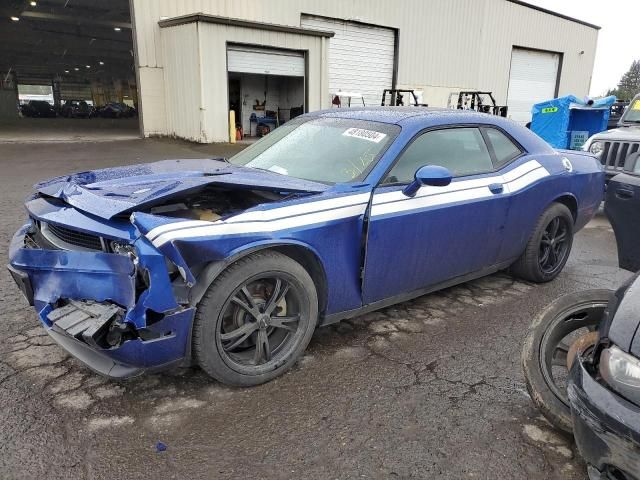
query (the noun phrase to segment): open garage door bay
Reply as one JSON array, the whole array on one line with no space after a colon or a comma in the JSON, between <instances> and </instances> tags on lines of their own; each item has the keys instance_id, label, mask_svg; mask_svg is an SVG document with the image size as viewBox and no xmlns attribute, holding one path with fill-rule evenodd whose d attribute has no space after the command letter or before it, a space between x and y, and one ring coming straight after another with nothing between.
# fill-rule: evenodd
<instances>
[{"instance_id":1,"label":"open garage door bay","mask_svg":"<svg viewBox=\"0 0 640 480\"><path fill-rule=\"evenodd\" d=\"M514 48L512 54L508 95L509 116L514 120L523 123L531 122L531 108L536 103L554 98L557 94L558 73L560 62L560 55L555 53L524 49Z\"/></svg>"},{"instance_id":2,"label":"open garage door bay","mask_svg":"<svg viewBox=\"0 0 640 480\"><path fill-rule=\"evenodd\" d=\"M363 94L367 106L375 106L380 104L383 89L392 88L394 65L395 33L393 29L334 19L303 15L300 23L303 28L331 31L335 33L334 37L330 39L328 64L329 76L329 92L334 93L339 91L348 92L355 92Z\"/></svg>"},{"instance_id":3,"label":"open garage door bay","mask_svg":"<svg viewBox=\"0 0 640 480\"><path fill-rule=\"evenodd\" d=\"M85 0L79 1L57 0L29 1L7 0L0 3L0 16L3 20L0 36L0 142L25 141L31 142L130 139L139 137L137 113L138 93L134 62L131 17L128 0Z\"/></svg>"}]
</instances>

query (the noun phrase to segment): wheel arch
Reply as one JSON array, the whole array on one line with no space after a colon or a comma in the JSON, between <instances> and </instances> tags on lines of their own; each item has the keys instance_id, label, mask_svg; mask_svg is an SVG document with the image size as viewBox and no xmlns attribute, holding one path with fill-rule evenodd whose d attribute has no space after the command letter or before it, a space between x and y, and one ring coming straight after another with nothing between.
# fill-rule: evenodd
<instances>
[{"instance_id":1,"label":"wheel arch","mask_svg":"<svg viewBox=\"0 0 640 480\"><path fill-rule=\"evenodd\" d=\"M574 220L574 225L578 218L578 202L575 196L571 193L565 192L554 199L547 207L548 208L553 203L559 203L565 205L570 211Z\"/></svg>"},{"instance_id":2,"label":"wheel arch","mask_svg":"<svg viewBox=\"0 0 640 480\"><path fill-rule=\"evenodd\" d=\"M325 269L318 253L310 246L301 242L292 241L284 242L279 241L245 245L240 249L233 251L226 259L207 263L196 277L196 283L189 292L189 305L196 306L202 298L207 289L216 278L233 263L247 256L260 251L270 250L278 252L291 258L302 265L311 277L317 289L318 299L318 310L321 316L328 305L328 283Z\"/></svg>"}]
</instances>

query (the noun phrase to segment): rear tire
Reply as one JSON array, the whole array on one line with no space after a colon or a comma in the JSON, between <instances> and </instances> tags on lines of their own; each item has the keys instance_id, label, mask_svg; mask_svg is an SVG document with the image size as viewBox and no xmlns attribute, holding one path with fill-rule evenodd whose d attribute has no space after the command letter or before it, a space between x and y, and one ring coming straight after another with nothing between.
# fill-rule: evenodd
<instances>
[{"instance_id":1,"label":"rear tire","mask_svg":"<svg viewBox=\"0 0 640 480\"><path fill-rule=\"evenodd\" d=\"M519 259L511 266L511 272L516 276L528 281L539 283L549 282L557 277L564 267L567 261L572 247L574 228L574 220L570 211L565 205L558 203L553 203L540 217L523 253Z\"/></svg>"},{"instance_id":2,"label":"rear tire","mask_svg":"<svg viewBox=\"0 0 640 480\"><path fill-rule=\"evenodd\" d=\"M196 361L206 373L224 384L244 387L262 384L283 374L293 366L305 350L314 332L318 317L318 300L315 285L308 272L298 263L289 257L275 251L264 251L249 255L233 263L209 286L197 308L193 330L193 350Z\"/></svg>"}]
</instances>

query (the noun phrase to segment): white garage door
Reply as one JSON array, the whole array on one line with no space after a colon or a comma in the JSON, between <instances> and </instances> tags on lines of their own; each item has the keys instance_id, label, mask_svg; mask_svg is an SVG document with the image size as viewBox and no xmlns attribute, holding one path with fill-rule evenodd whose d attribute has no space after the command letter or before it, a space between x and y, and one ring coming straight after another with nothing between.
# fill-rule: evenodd
<instances>
[{"instance_id":1,"label":"white garage door","mask_svg":"<svg viewBox=\"0 0 640 480\"><path fill-rule=\"evenodd\" d=\"M301 27L322 30L333 31L336 35L329 39L329 57L328 61L329 81L329 93L340 91L360 93L364 95L366 106L373 106L380 105L383 90L392 87L395 35L394 30L386 28L369 26L336 19L329 19L303 15L301 21Z\"/></svg>"},{"instance_id":2,"label":"white garage door","mask_svg":"<svg viewBox=\"0 0 640 480\"><path fill-rule=\"evenodd\" d=\"M543 52L514 48L512 54L508 95L509 117L518 122L526 123L531 121L531 108L536 103L554 98L556 93L556 86L557 85L560 54Z\"/></svg>"},{"instance_id":3,"label":"white garage door","mask_svg":"<svg viewBox=\"0 0 640 480\"><path fill-rule=\"evenodd\" d=\"M299 52L283 50L276 50L239 46L229 46L227 50L227 67L229 72L290 76L304 77L305 73L305 59L303 53Z\"/></svg>"}]
</instances>

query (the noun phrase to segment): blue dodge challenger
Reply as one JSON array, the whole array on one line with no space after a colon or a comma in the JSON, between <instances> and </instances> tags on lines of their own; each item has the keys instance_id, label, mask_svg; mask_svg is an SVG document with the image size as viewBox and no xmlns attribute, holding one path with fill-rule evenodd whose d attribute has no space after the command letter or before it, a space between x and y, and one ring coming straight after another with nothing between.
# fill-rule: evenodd
<instances>
[{"instance_id":1,"label":"blue dodge challenger","mask_svg":"<svg viewBox=\"0 0 640 480\"><path fill-rule=\"evenodd\" d=\"M9 271L29 302L35 307L46 330L61 346L96 371L117 379L180 364L196 364L222 383L246 386L260 384L286 372L302 354L316 328L510 267L513 274L532 282L549 282L563 269L570 252L574 233L591 219L603 198L604 173L598 160L585 152L556 151L530 131L504 118L462 111L413 108L380 108L372 109L335 109L297 117L230 159L175 160L85 172L59 177L36 185L36 192L26 203L29 219L11 241Z\"/></svg>"}]
</instances>

